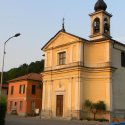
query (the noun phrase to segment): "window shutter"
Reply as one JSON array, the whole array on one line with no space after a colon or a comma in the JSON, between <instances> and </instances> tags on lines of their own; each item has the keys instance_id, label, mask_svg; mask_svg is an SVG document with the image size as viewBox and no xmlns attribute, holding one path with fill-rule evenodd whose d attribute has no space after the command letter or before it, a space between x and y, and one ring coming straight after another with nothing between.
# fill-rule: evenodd
<instances>
[{"instance_id":1,"label":"window shutter","mask_svg":"<svg viewBox=\"0 0 125 125\"><path fill-rule=\"evenodd\" d=\"M23 93L25 93L25 85L22 86L24 86L23 89Z\"/></svg>"},{"instance_id":2,"label":"window shutter","mask_svg":"<svg viewBox=\"0 0 125 125\"><path fill-rule=\"evenodd\" d=\"M125 67L125 52L121 52L121 66Z\"/></svg>"}]
</instances>

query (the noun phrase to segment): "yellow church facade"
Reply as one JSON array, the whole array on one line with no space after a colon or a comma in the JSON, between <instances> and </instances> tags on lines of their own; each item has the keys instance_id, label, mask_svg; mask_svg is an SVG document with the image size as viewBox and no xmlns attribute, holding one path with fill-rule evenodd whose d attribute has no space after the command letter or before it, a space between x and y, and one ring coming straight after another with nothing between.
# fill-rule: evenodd
<instances>
[{"instance_id":1,"label":"yellow church facade","mask_svg":"<svg viewBox=\"0 0 125 125\"><path fill-rule=\"evenodd\" d=\"M89 99L94 102L100 101L104 101L106 105L108 111L110 112L111 116L114 116L123 109L125 109L124 103L125 101L121 101L124 99L125 95L119 99L119 97L124 91L125 86L124 83L125 81L123 73L125 73L124 66L121 66L121 52L124 52L125 48L125 45L112 39L110 35L110 19L112 15L107 12L106 11L107 6L103 0L98 0L95 6L95 13L90 14L91 22L91 31L90 40L87 40L69 33L65 31L64 24L63 24L62 28L54 37L50 39L42 49L45 54L45 61L44 72L42 73L43 79L43 87L42 108L41 117L54 118L58 117L65 118L70 118L68 119L74 118L79 119L84 117L83 112L83 105L85 101ZM119 84L119 77L122 80ZM123 86L123 88L120 89L120 86Z\"/></svg>"}]
</instances>

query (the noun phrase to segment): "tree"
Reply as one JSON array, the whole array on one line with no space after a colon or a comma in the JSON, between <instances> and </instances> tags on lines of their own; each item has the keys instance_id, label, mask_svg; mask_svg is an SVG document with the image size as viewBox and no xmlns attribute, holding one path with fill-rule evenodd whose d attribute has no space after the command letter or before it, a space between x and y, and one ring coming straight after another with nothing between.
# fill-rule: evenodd
<instances>
[{"instance_id":1,"label":"tree","mask_svg":"<svg viewBox=\"0 0 125 125\"><path fill-rule=\"evenodd\" d=\"M84 108L93 113L94 116L93 117L94 121L96 117L96 114L99 112L106 111L106 105L103 101L99 101L96 103L93 102L89 100L86 100L84 103Z\"/></svg>"},{"instance_id":2,"label":"tree","mask_svg":"<svg viewBox=\"0 0 125 125\"><path fill-rule=\"evenodd\" d=\"M4 125L5 121L6 114L7 104L6 99L4 97L0 97L0 125Z\"/></svg>"},{"instance_id":3,"label":"tree","mask_svg":"<svg viewBox=\"0 0 125 125\"><path fill-rule=\"evenodd\" d=\"M13 68L8 71L3 73L3 85L5 82L6 84L8 80L11 80L18 77L31 73L39 73L43 71L44 69L44 60L40 60L42 61L31 62L29 65L25 63L21 65L17 68Z\"/></svg>"}]
</instances>

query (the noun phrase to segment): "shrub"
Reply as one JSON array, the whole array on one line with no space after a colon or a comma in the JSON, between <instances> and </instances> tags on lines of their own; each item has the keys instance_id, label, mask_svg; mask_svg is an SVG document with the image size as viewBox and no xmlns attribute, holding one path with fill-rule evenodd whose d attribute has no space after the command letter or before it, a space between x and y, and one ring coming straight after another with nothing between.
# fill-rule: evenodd
<instances>
[{"instance_id":1,"label":"shrub","mask_svg":"<svg viewBox=\"0 0 125 125\"><path fill-rule=\"evenodd\" d=\"M94 118L93 118L95 121L96 117L95 117L98 112L106 111L106 105L103 101L99 101L96 103L93 102L89 100L85 100L84 104L83 104L85 109L86 109L92 113L93 113L94 117L93 115Z\"/></svg>"},{"instance_id":2,"label":"shrub","mask_svg":"<svg viewBox=\"0 0 125 125\"><path fill-rule=\"evenodd\" d=\"M102 119L96 119L96 121L103 122L109 122L109 120L104 118L100 118Z\"/></svg>"},{"instance_id":3,"label":"shrub","mask_svg":"<svg viewBox=\"0 0 125 125\"><path fill-rule=\"evenodd\" d=\"M4 125L5 122L6 110L7 105L6 100L4 97L0 97L0 125Z\"/></svg>"}]
</instances>

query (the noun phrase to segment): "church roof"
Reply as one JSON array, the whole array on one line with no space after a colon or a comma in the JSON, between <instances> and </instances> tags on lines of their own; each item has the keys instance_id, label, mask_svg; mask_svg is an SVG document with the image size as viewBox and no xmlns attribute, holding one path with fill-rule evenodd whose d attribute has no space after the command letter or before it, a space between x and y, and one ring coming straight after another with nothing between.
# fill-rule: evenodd
<instances>
[{"instance_id":1,"label":"church roof","mask_svg":"<svg viewBox=\"0 0 125 125\"><path fill-rule=\"evenodd\" d=\"M75 35L62 30L62 28L60 31L56 33L56 35L49 40L41 49L41 50L45 49L43 48L48 45L50 41L54 39L60 32L62 32L69 35L80 39L85 41L89 41L88 40L81 37Z\"/></svg>"},{"instance_id":2,"label":"church roof","mask_svg":"<svg viewBox=\"0 0 125 125\"><path fill-rule=\"evenodd\" d=\"M70 33L69 33L65 31L65 32L61 30L58 32L57 33L57 34L48 41L41 49L41 50L45 49L43 48L48 45L50 41L54 39L60 32L62 32L69 35L73 36L80 39L91 43L92 42L98 42L106 40L109 40L114 41L114 42L123 46L125 46L125 44L118 41L114 39L110 38L105 38L93 40L88 40L83 38Z\"/></svg>"},{"instance_id":3,"label":"church roof","mask_svg":"<svg viewBox=\"0 0 125 125\"><path fill-rule=\"evenodd\" d=\"M89 43L94 42L101 42L107 40L113 41L115 43L125 47L125 44L114 39L110 38L100 38L102 39L98 39L89 41Z\"/></svg>"},{"instance_id":4,"label":"church roof","mask_svg":"<svg viewBox=\"0 0 125 125\"><path fill-rule=\"evenodd\" d=\"M97 11L104 10L104 12L107 8L107 7L106 3L102 0L98 0L96 3L94 8L96 12Z\"/></svg>"}]
</instances>

